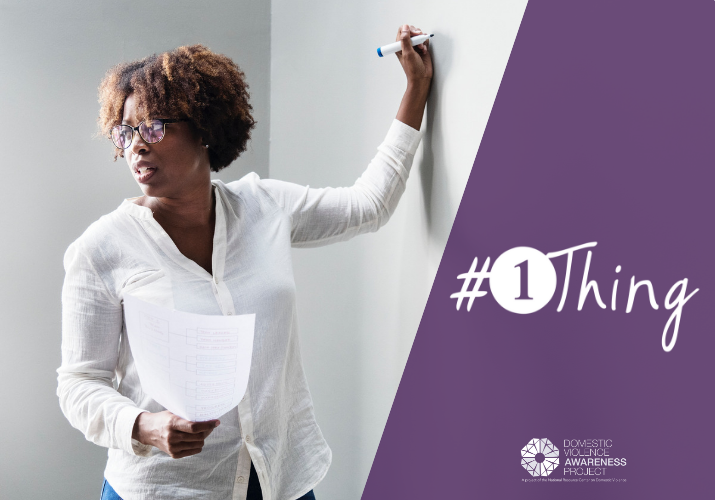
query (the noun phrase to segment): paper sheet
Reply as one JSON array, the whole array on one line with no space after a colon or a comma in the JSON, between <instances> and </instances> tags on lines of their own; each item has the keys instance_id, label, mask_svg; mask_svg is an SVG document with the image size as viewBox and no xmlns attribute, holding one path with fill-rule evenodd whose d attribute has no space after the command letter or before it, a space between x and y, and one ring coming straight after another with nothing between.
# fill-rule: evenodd
<instances>
[{"instance_id":1,"label":"paper sheet","mask_svg":"<svg viewBox=\"0 0 715 500\"><path fill-rule=\"evenodd\" d=\"M164 407L178 416L193 421L203 421L217 418L237 406L246 391L250 369L254 331L255 314L230 316L204 315L182 312L151 304L127 294L124 298L125 317L130 346L143 390Z\"/></svg>"}]
</instances>

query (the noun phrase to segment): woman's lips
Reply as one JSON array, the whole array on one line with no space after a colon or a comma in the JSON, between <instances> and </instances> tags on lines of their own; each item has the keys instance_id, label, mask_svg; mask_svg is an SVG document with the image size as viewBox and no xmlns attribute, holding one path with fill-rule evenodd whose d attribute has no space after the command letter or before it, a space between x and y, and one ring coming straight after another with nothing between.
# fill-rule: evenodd
<instances>
[{"instance_id":1,"label":"woman's lips","mask_svg":"<svg viewBox=\"0 0 715 500\"><path fill-rule=\"evenodd\" d=\"M136 178L139 183L144 183L148 181L154 174L156 170L155 167L144 166L140 166L135 168L134 172Z\"/></svg>"}]
</instances>

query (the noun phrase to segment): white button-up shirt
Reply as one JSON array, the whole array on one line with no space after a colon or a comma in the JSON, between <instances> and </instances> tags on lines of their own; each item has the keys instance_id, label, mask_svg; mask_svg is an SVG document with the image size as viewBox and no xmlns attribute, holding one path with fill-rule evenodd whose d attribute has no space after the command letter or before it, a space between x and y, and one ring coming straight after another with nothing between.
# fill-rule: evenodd
<instances>
[{"instance_id":1,"label":"white button-up shirt","mask_svg":"<svg viewBox=\"0 0 715 500\"><path fill-rule=\"evenodd\" d=\"M126 199L117 209L91 225L82 236L70 245L63 259L66 273L62 294L62 364L58 371L58 394L63 414L92 442L110 449L104 477L124 500L203 499L245 499L250 466L253 460L265 500L291 500L304 495L323 479L331 462L331 452L316 422L299 352L291 247L316 246L346 240L357 234L376 230L387 222L404 190L421 133L395 119L375 158L352 187L316 189L259 177L254 172L228 184L214 179L216 217L212 259L213 276L181 253L147 208ZM131 294L158 305L198 314L256 314L252 361L247 392L239 406L220 417L221 424L207 439L200 454L175 460L155 447L144 445L131 438L136 417L143 411L158 412L165 409L143 391L128 344L122 304L124 294Z\"/></svg>"}]
</instances>

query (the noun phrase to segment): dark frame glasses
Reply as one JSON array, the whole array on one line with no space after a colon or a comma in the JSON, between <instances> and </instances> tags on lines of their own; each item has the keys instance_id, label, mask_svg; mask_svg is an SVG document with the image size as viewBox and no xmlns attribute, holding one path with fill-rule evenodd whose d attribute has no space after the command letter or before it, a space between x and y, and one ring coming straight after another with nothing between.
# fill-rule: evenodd
<instances>
[{"instance_id":1,"label":"dark frame glasses","mask_svg":"<svg viewBox=\"0 0 715 500\"><path fill-rule=\"evenodd\" d=\"M165 134L165 124L187 121L186 119L151 119L140 122L136 128L125 124L115 125L111 130L111 139L117 149L126 149L131 146L135 130L147 144L154 144L160 142L163 138Z\"/></svg>"}]
</instances>

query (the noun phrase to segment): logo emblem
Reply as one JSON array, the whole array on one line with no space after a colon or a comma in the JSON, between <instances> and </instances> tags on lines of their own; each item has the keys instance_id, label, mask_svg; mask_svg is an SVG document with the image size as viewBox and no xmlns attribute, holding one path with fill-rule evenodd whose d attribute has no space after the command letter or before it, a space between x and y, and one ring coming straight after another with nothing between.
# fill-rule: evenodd
<instances>
[{"instance_id":1,"label":"logo emblem","mask_svg":"<svg viewBox=\"0 0 715 500\"><path fill-rule=\"evenodd\" d=\"M559 451L547 438L539 439L534 438L521 451L522 460L521 461L522 466L534 477L544 477L550 475L553 470L559 465Z\"/></svg>"}]
</instances>

